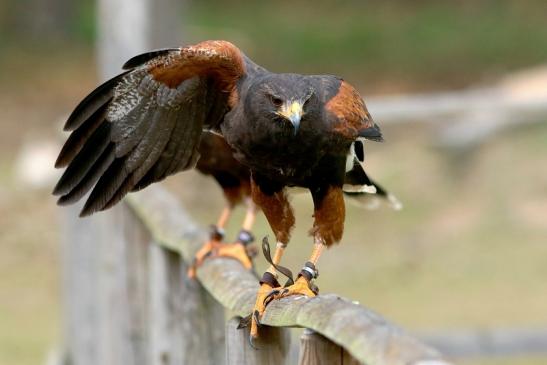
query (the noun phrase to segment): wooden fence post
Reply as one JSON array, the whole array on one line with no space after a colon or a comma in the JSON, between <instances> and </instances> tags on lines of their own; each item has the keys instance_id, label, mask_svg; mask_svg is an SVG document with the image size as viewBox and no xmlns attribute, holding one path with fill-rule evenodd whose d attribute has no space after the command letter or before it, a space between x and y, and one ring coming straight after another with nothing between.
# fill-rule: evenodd
<instances>
[{"instance_id":1,"label":"wooden fence post","mask_svg":"<svg viewBox=\"0 0 547 365\"><path fill-rule=\"evenodd\" d=\"M197 281L189 279L186 274L187 266L178 255L153 243L149 246L150 261L150 360L147 364L156 365L176 364L211 365L222 364L224 356L224 338L223 329L224 321L223 308L214 302L210 295L202 290L201 286Z\"/></svg>"},{"instance_id":2,"label":"wooden fence post","mask_svg":"<svg viewBox=\"0 0 547 365\"><path fill-rule=\"evenodd\" d=\"M226 365L282 365L287 363L289 357L290 343L290 334L289 330L285 328L264 326L260 330L260 337L256 345L258 348L252 348L249 342L249 328L237 329L241 317L234 317L226 323Z\"/></svg>"},{"instance_id":3,"label":"wooden fence post","mask_svg":"<svg viewBox=\"0 0 547 365\"><path fill-rule=\"evenodd\" d=\"M360 363L355 359L344 349L340 346L332 342L314 331L307 329L305 329L300 339L301 343L299 359L299 365L367 365Z\"/></svg>"},{"instance_id":4,"label":"wooden fence post","mask_svg":"<svg viewBox=\"0 0 547 365\"><path fill-rule=\"evenodd\" d=\"M147 297L146 268L143 264L146 260L146 248L143 243L149 241L149 234L135 219L133 213L125 206L121 206L104 216L99 215L87 220L79 219L73 209L67 213L64 252L65 271L64 276L66 321L65 333L68 361L71 365L91 365L144 364L146 349L143 345L147 340L147 301L142 299Z\"/></svg>"}]
</instances>

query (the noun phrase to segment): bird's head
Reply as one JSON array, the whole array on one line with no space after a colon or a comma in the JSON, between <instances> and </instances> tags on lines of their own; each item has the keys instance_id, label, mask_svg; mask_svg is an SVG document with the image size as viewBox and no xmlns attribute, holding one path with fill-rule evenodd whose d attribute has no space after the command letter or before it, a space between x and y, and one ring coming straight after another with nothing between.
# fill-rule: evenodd
<instances>
[{"instance_id":1,"label":"bird's head","mask_svg":"<svg viewBox=\"0 0 547 365\"><path fill-rule=\"evenodd\" d=\"M314 89L310 83L306 81L305 77L299 75L289 74L272 74L255 85L254 90L251 90L251 107L263 117L267 118L269 122L291 127L294 135L298 133L303 118L309 113L314 111L316 98Z\"/></svg>"}]
</instances>

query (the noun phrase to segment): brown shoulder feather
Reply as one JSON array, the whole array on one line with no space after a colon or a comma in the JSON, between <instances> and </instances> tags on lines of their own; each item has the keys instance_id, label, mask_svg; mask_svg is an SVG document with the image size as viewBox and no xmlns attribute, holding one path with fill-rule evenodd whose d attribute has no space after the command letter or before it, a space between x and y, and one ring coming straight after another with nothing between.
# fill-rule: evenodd
<instances>
[{"instance_id":1,"label":"brown shoulder feather","mask_svg":"<svg viewBox=\"0 0 547 365\"><path fill-rule=\"evenodd\" d=\"M378 127L374 122L362 98L355 88L345 81L341 81L338 91L325 105L325 109L335 116L337 120L334 129L338 132L349 138L353 139L361 137L377 140L382 140L380 131Z\"/></svg>"},{"instance_id":2,"label":"brown shoulder feather","mask_svg":"<svg viewBox=\"0 0 547 365\"><path fill-rule=\"evenodd\" d=\"M163 58L158 58L149 63L148 69L155 80L163 83L170 87L175 87L185 80L196 75L201 76L208 76L213 75L217 77L219 82L225 87L224 91L231 92L235 86L235 82L245 73L245 65L241 51L237 47L231 43L226 41L205 41L194 45L182 48L177 52L170 53Z\"/></svg>"}]
</instances>

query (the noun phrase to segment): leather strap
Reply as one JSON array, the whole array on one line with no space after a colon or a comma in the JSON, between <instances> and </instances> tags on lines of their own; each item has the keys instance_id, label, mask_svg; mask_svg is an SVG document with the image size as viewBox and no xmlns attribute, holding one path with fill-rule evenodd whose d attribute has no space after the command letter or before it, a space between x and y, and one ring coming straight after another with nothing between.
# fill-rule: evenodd
<instances>
[{"instance_id":1,"label":"leather strap","mask_svg":"<svg viewBox=\"0 0 547 365\"><path fill-rule=\"evenodd\" d=\"M288 286L294 284L294 282L293 275L291 270L285 267L278 265L274 264L271 255L270 247L269 243L268 238L267 236L263 238L262 244L262 248L265 259L279 272L288 278L288 280L285 284L285 286Z\"/></svg>"}]
</instances>

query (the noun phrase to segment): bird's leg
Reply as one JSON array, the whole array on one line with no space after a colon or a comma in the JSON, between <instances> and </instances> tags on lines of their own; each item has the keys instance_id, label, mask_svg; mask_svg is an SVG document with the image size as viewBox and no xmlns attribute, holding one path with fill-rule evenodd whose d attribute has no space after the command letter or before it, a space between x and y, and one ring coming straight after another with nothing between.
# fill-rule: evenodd
<instances>
[{"instance_id":1,"label":"bird's leg","mask_svg":"<svg viewBox=\"0 0 547 365\"><path fill-rule=\"evenodd\" d=\"M314 246L310 257L300 272L298 278L294 284L273 295L273 299L277 299L285 296L297 294L303 294L309 296L315 296L318 292L318 288L311 282L318 276L317 265L318 260L325 248L341 240L343 232L345 213L345 209L342 190L339 186L327 186L311 190L314 203L314 225L310 232L314 239Z\"/></svg>"},{"instance_id":2,"label":"bird's leg","mask_svg":"<svg viewBox=\"0 0 547 365\"><path fill-rule=\"evenodd\" d=\"M241 262L246 269L251 269L253 265L251 260L256 254L256 249L253 248L254 237L251 232L253 226L256 218L256 205L249 199L247 202L247 211L242 226L235 243L224 243L218 246L217 249L216 256L220 256L233 258Z\"/></svg>"},{"instance_id":3,"label":"bird's leg","mask_svg":"<svg viewBox=\"0 0 547 365\"><path fill-rule=\"evenodd\" d=\"M295 222L294 214L283 187L269 181L262 179L258 176L254 176L251 180L251 193L253 200L263 211L275 235L277 242L276 248L273 257L270 261L271 265L262 277L255 302L255 305L250 317L250 335L251 345L258 336L258 327L266 305L265 300L272 290L276 290L280 289L280 285L277 279L278 276L277 269L290 238L290 234ZM258 177L260 185L255 181ZM268 247L268 257L269 255L269 245Z\"/></svg>"},{"instance_id":4,"label":"bird's leg","mask_svg":"<svg viewBox=\"0 0 547 365\"><path fill-rule=\"evenodd\" d=\"M266 299L273 291L282 289L282 288L278 281L278 273L276 267L280 262L286 247L286 243L278 242L269 268L264 273L260 282L260 287L258 291L253 312L251 315L251 327L250 332L251 344L258 336L258 327L260 323L260 319L265 310L267 304Z\"/></svg>"},{"instance_id":5,"label":"bird's leg","mask_svg":"<svg viewBox=\"0 0 547 365\"><path fill-rule=\"evenodd\" d=\"M292 295L304 295L312 298L318 294L318 288L313 284L313 280L317 278L318 272L316 267L320 256L326 247L340 241L343 231L343 227L345 212L342 189L336 186L327 186L312 190L312 195L314 202L314 225L310 233L314 238L314 244L311 255L300 272L295 283L283 288L277 287L273 287L267 295L262 295L265 290L264 284L261 285L255 306L255 312L253 312L252 325L254 324L256 328L251 327L251 343L256 337L260 318L257 314L262 314L269 303L273 300ZM256 309L261 309L263 312L256 313Z\"/></svg>"},{"instance_id":6,"label":"bird's leg","mask_svg":"<svg viewBox=\"0 0 547 365\"><path fill-rule=\"evenodd\" d=\"M251 230L256 218L256 205L249 200L246 213L242 227L238 235L236 242L232 243L223 243L224 232L224 228L231 214L232 208L226 207L221 214L217 223L213 228L210 240L199 250L195 257L194 262L187 272L191 278L195 277L197 268L202 264L205 259L216 257L225 257L232 258L239 261L246 269L251 269L253 266L251 259L256 253L251 244L254 240Z\"/></svg>"},{"instance_id":7,"label":"bird's leg","mask_svg":"<svg viewBox=\"0 0 547 365\"><path fill-rule=\"evenodd\" d=\"M292 295L304 295L312 298L318 294L318 288L313 284L313 280L318 277L318 271L316 268L318 260L325 247L326 247L322 240L316 240L310 257L301 270L296 281L291 285L281 288L273 290L269 293L265 299L265 306L273 300Z\"/></svg>"},{"instance_id":8,"label":"bird's leg","mask_svg":"<svg viewBox=\"0 0 547 365\"><path fill-rule=\"evenodd\" d=\"M232 211L232 207L228 204L222 211L218 219L217 224L211 226L211 232L210 236L209 241L205 242L203 246L199 249L195 256L193 261L189 268L187 273L190 278L195 278L197 268L201 265L206 258L214 253L220 244L224 237L224 229L231 215Z\"/></svg>"}]
</instances>

